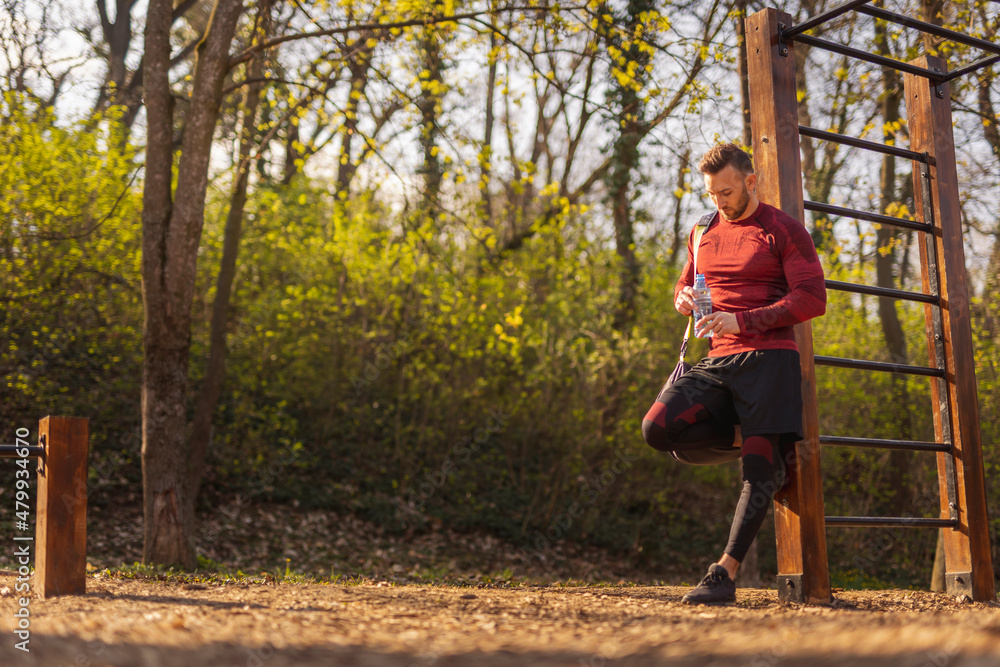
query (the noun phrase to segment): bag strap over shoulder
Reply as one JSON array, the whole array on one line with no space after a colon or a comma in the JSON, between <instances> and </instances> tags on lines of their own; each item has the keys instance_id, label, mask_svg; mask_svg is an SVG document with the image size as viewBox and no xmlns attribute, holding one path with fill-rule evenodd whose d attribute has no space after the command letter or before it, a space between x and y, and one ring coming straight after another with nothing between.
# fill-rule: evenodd
<instances>
[{"instance_id":1,"label":"bag strap over shoulder","mask_svg":"<svg viewBox=\"0 0 1000 667\"><path fill-rule=\"evenodd\" d=\"M693 240L693 265L694 273L697 274L697 261L699 248L702 237L715 218L716 213L709 213L699 219L695 226ZM684 360L687 346L693 324L693 316L689 316L680 351L680 360Z\"/></svg>"},{"instance_id":2,"label":"bag strap over shoulder","mask_svg":"<svg viewBox=\"0 0 1000 667\"><path fill-rule=\"evenodd\" d=\"M712 213L702 216L697 222L694 230L693 245L693 263L694 273L697 274L697 261L699 248L702 237L715 218L716 213Z\"/></svg>"},{"instance_id":3,"label":"bag strap over shoulder","mask_svg":"<svg viewBox=\"0 0 1000 667\"><path fill-rule=\"evenodd\" d=\"M693 323L693 315L688 317L681 347L679 353L679 360L684 361L686 355L686 351Z\"/></svg>"}]
</instances>

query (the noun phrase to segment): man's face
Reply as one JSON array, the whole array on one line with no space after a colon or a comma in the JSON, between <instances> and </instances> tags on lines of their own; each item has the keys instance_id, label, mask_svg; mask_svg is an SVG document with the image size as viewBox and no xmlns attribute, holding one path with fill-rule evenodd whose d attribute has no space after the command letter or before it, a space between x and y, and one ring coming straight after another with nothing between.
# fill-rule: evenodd
<instances>
[{"instance_id":1,"label":"man's face","mask_svg":"<svg viewBox=\"0 0 1000 667\"><path fill-rule=\"evenodd\" d=\"M732 221L740 220L744 215L750 202L756 179L755 174L750 174L745 176L730 165L728 165L716 174L704 174L705 187L714 204L725 220Z\"/></svg>"}]
</instances>

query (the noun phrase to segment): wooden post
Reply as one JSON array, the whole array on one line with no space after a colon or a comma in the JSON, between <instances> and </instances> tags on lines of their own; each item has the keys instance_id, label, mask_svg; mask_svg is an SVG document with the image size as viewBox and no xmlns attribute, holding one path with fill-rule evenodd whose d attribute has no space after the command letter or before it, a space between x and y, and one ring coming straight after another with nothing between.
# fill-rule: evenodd
<instances>
[{"instance_id":1,"label":"wooden post","mask_svg":"<svg viewBox=\"0 0 1000 667\"><path fill-rule=\"evenodd\" d=\"M89 421L83 418L45 417L39 423L39 437L45 451L43 458L39 460L35 567L36 590L42 598L60 595L85 593L86 551L87 466L89 442Z\"/></svg>"},{"instance_id":2,"label":"wooden post","mask_svg":"<svg viewBox=\"0 0 1000 667\"><path fill-rule=\"evenodd\" d=\"M746 18L746 32L754 159L759 198L801 221L804 217L793 43L778 43L778 24L793 26L792 16L774 9L765 9ZM795 336L801 359L804 439L796 444L794 464L788 465L790 481L775 497L775 520L777 547L779 597L783 600L813 603L829 602L831 598L827 554L811 325L807 322L795 326Z\"/></svg>"},{"instance_id":3,"label":"wooden post","mask_svg":"<svg viewBox=\"0 0 1000 667\"><path fill-rule=\"evenodd\" d=\"M941 302L947 395L941 398L937 383L931 383L934 405L950 406L955 478L948 469L948 453L938 454L942 515L946 519L956 510L959 526L944 530L946 581L948 593L968 595L978 601L994 600L996 595L991 559L971 322L949 88L947 84L938 85L924 77L906 73L904 81L911 150L930 155L930 192L932 220L925 220L923 205L924 179L916 165L913 174L916 219L934 224L933 237ZM945 60L931 56L924 56L910 62L920 67L946 72ZM931 362L935 360L934 329L928 329ZM950 508L948 483L954 483L956 508ZM927 276L926 242L921 234L921 256ZM943 415L935 415L935 426L940 438Z\"/></svg>"}]
</instances>

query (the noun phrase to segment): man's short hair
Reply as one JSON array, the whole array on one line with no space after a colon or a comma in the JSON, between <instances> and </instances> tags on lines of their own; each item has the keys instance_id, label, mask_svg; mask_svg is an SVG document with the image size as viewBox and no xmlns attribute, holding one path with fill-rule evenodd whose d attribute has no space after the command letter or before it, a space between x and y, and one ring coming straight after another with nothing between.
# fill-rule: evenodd
<instances>
[{"instance_id":1,"label":"man's short hair","mask_svg":"<svg viewBox=\"0 0 1000 667\"><path fill-rule=\"evenodd\" d=\"M726 143L713 146L701 159L697 168L703 174L714 175L720 172L727 166L732 166L736 171L740 172L745 176L755 172L750 156L735 143Z\"/></svg>"}]
</instances>

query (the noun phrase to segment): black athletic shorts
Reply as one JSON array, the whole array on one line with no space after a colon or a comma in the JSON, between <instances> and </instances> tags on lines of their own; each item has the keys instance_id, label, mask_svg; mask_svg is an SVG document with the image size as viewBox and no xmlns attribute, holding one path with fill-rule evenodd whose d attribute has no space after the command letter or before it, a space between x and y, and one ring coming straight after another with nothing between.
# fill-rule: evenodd
<instances>
[{"instance_id":1,"label":"black athletic shorts","mask_svg":"<svg viewBox=\"0 0 1000 667\"><path fill-rule=\"evenodd\" d=\"M752 351L703 359L665 390L661 396L666 396L670 393L682 393L693 402L702 403L716 419L740 425L742 436L759 435L779 435L783 444L803 439L800 359L797 351L779 349Z\"/></svg>"}]
</instances>

